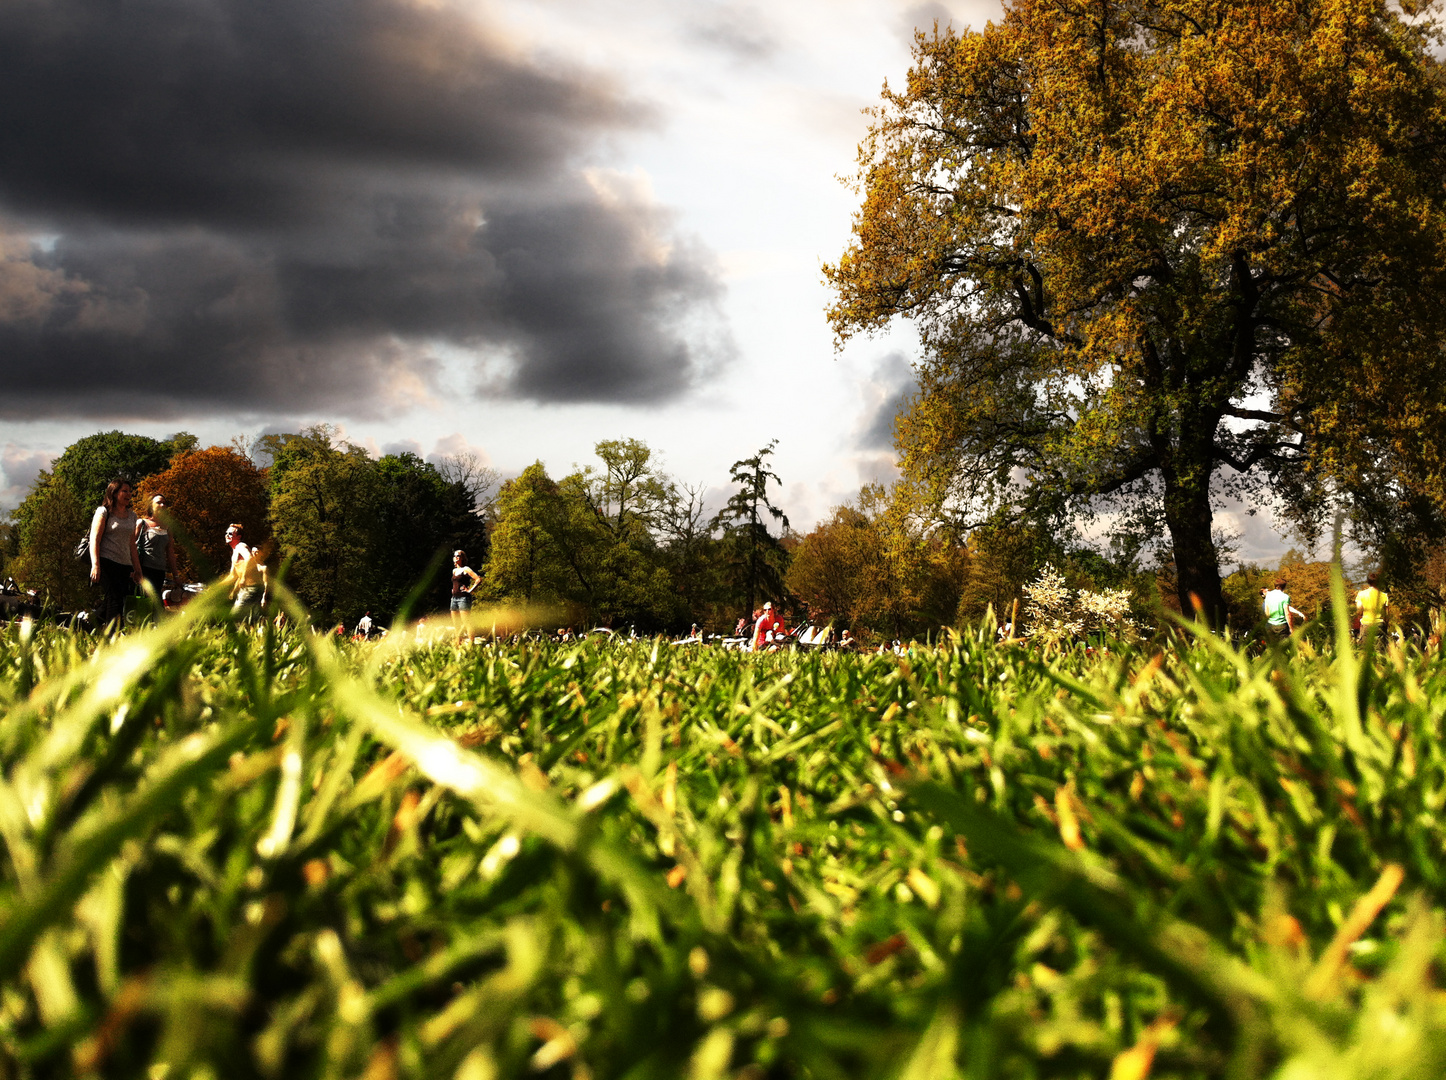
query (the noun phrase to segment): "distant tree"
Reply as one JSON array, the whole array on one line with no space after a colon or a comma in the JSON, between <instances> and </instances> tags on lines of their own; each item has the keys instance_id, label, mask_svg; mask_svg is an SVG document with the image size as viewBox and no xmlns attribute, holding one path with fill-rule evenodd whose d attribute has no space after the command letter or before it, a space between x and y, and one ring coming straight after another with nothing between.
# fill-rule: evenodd
<instances>
[{"instance_id":1,"label":"distant tree","mask_svg":"<svg viewBox=\"0 0 1446 1080\"><path fill-rule=\"evenodd\" d=\"M161 494L165 499L170 525L177 538L181 572L196 580L205 581L223 574L229 566L230 550L224 539L225 528L232 522L242 523L247 544L261 545L270 537L266 474L237 446L213 446L203 450L192 450L176 454L169 467L141 482L136 491L136 506L148 509L151 496Z\"/></svg>"},{"instance_id":2,"label":"distant tree","mask_svg":"<svg viewBox=\"0 0 1446 1080\"><path fill-rule=\"evenodd\" d=\"M669 502L672 483L657 467L650 448L641 439L602 440L595 445L595 452L605 467L600 471L591 466L583 470L585 497L597 520L617 540L636 540L657 526Z\"/></svg>"},{"instance_id":3,"label":"distant tree","mask_svg":"<svg viewBox=\"0 0 1446 1080\"><path fill-rule=\"evenodd\" d=\"M500 475L497 470L487 465L474 453L466 452L458 454L442 456L436 463L436 470L448 484L459 484L467 492L475 512L486 522L495 521L495 506L500 484Z\"/></svg>"},{"instance_id":4,"label":"distant tree","mask_svg":"<svg viewBox=\"0 0 1446 1080\"><path fill-rule=\"evenodd\" d=\"M1232 627L1241 632L1249 631L1264 620L1261 589L1270 589L1276 580L1283 579L1292 604L1309 619L1319 618L1330 624L1333 614L1330 586L1331 564L1327 561L1308 561L1298 549L1292 547L1282 557L1277 569L1263 568L1251 563L1241 566L1225 578L1223 585ZM1358 584L1347 580L1347 599L1352 601Z\"/></svg>"},{"instance_id":5,"label":"distant tree","mask_svg":"<svg viewBox=\"0 0 1446 1080\"><path fill-rule=\"evenodd\" d=\"M89 566L74 558L74 549L90 520L90 512L74 494L64 480L47 471L40 474L26 500L29 505L23 535L18 537L18 551L6 570L24 588L36 590L41 602L62 610L76 612L90 607Z\"/></svg>"},{"instance_id":6,"label":"distant tree","mask_svg":"<svg viewBox=\"0 0 1446 1080\"><path fill-rule=\"evenodd\" d=\"M560 512L557 485L548 475L542 463L537 460L517 477L502 484L496 500L496 524L491 535L491 545L482 590L491 597L541 603L562 601L568 594L569 571L553 541L549 526Z\"/></svg>"},{"instance_id":7,"label":"distant tree","mask_svg":"<svg viewBox=\"0 0 1446 1080\"><path fill-rule=\"evenodd\" d=\"M1001 517L969 533L969 574L963 588L958 614L958 622L975 625L991 609L996 620L1003 622L1011 618L1017 601L1023 601L1023 589L1050 560L1062 561L1063 554L1043 530L1035 526L1007 521Z\"/></svg>"},{"instance_id":8,"label":"distant tree","mask_svg":"<svg viewBox=\"0 0 1446 1080\"><path fill-rule=\"evenodd\" d=\"M363 448L335 440L335 429L320 424L299 434L267 436L259 447L273 458L269 469L270 521L281 559L291 561L289 584L323 624L358 618L369 606L377 569L372 562L375 542L378 478L375 464Z\"/></svg>"},{"instance_id":9,"label":"distant tree","mask_svg":"<svg viewBox=\"0 0 1446 1080\"><path fill-rule=\"evenodd\" d=\"M1222 580L1222 591L1225 598L1229 626L1239 632L1248 632L1264 619L1261 590L1270 588L1276 576L1276 572L1253 563L1240 565Z\"/></svg>"},{"instance_id":10,"label":"distant tree","mask_svg":"<svg viewBox=\"0 0 1446 1080\"><path fill-rule=\"evenodd\" d=\"M819 623L831 622L858 631L862 629L862 616L882 574L883 548L881 537L868 517L855 506L846 504L834 507L829 517L804 536L793 554L786 580L787 588L808 606L810 616Z\"/></svg>"},{"instance_id":11,"label":"distant tree","mask_svg":"<svg viewBox=\"0 0 1446 1080\"><path fill-rule=\"evenodd\" d=\"M659 628L677 619L680 606L653 528L661 524L672 484L652 465L650 449L638 440L604 440L595 447L604 467L590 467L553 482L539 461L502 487L497 500L497 520L484 588L492 597L569 604L584 619L612 623L630 622L646 628Z\"/></svg>"},{"instance_id":12,"label":"distant tree","mask_svg":"<svg viewBox=\"0 0 1446 1080\"><path fill-rule=\"evenodd\" d=\"M855 504L836 507L830 519L808 534L794 552L786 581L791 591L810 605L810 615L817 621L841 622L858 633L866 628L897 637L915 636L953 623L970 565L966 549L943 534L930 535L880 484L863 487Z\"/></svg>"},{"instance_id":13,"label":"distant tree","mask_svg":"<svg viewBox=\"0 0 1446 1080\"><path fill-rule=\"evenodd\" d=\"M481 566L488 556L485 523L477 511L477 490L462 479L448 480L441 469L410 453L384 456L376 463L371 547L368 560L373 570L368 607L373 613L391 615L396 611L438 553L446 553L440 565L444 574L451 564L445 556L459 548L467 551L469 560Z\"/></svg>"},{"instance_id":14,"label":"distant tree","mask_svg":"<svg viewBox=\"0 0 1446 1080\"><path fill-rule=\"evenodd\" d=\"M780 478L766 466L765 459L771 456L777 443L776 438L751 457L735 462L730 471L730 479L739 486L715 520L724 533L737 588L736 595L742 600L745 617L751 617L761 588L782 600L785 587L784 578L787 568L787 555L778 537L769 532L766 520L771 519L785 529L789 528L787 516L769 500L767 487L770 480L781 486Z\"/></svg>"},{"instance_id":15,"label":"distant tree","mask_svg":"<svg viewBox=\"0 0 1446 1080\"><path fill-rule=\"evenodd\" d=\"M657 466L650 448L641 439L601 440L594 449L604 468L589 467L563 481L559 488L564 497L579 494L591 517L570 512L565 519L570 527L557 537L572 562L593 564L586 602L600 618L611 621L625 620L654 629L678 620L682 606L672 587L655 531L661 529L674 489L673 483Z\"/></svg>"},{"instance_id":16,"label":"distant tree","mask_svg":"<svg viewBox=\"0 0 1446 1080\"><path fill-rule=\"evenodd\" d=\"M1331 565L1329 561L1316 560L1308 561L1296 548L1291 548L1282 556L1278 573L1287 581L1286 590L1291 596L1292 604L1310 618L1324 618L1328 620L1333 617L1332 601L1330 591ZM1354 600L1353 583L1347 581L1348 600Z\"/></svg>"},{"instance_id":17,"label":"distant tree","mask_svg":"<svg viewBox=\"0 0 1446 1080\"><path fill-rule=\"evenodd\" d=\"M136 485L146 478L167 468L175 455L194 449L197 444L196 436L182 431L163 441L115 430L88 436L70 445L52 464L51 472L64 480L83 505L92 509L100 503L106 485L119 475Z\"/></svg>"},{"instance_id":18,"label":"distant tree","mask_svg":"<svg viewBox=\"0 0 1446 1080\"><path fill-rule=\"evenodd\" d=\"M674 483L661 515L658 530L664 561L686 620L719 629L732 629L732 621L721 607L726 600L723 542L717 537L713 520L708 514L703 498L704 486Z\"/></svg>"},{"instance_id":19,"label":"distant tree","mask_svg":"<svg viewBox=\"0 0 1446 1080\"><path fill-rule=\"evenodd\" d=\"M11 576L10 563L19 553L19 535L18 528L10 521L0 521L0 580Z\"/></svg>"},{"instance_id":20,"label":"distant tree","mask_svg":"<svg viewBox=\"0 0 1446 1080\"><path fill-rule=\"evenodd\" d=\"M925 522L913 514L911 504L898 488L888 495L880 485L870 485L861 494L859 506L875 520L884 544L884 580L874 599L872 616L876 625L892 626L895 636L916 635L954 624L963 588L969 579L970 561L967 546L957 542L949 529L926 528Z\"/></svg>"}]
</instances>

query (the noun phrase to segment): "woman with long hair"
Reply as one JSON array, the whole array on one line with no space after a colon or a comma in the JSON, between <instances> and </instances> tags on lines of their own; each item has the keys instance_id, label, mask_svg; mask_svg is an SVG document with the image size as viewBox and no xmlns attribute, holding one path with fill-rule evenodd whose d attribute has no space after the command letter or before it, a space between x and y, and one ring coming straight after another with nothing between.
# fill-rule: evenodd
<instances>
[{"instance_id":1,"label":"woman with long hair","mask_svg":"<svg viewBox=\"0 0 1446 1080\"><path fill-rule=\"evenodd\" d=\"M137 518L131 507L132 488L128 479L116 478L107 485L102 502L93 515L90 538L91 583L101 583L104 597L101 618L102 626L124 618L127 601L136 595L136 587L142 579L141 567L136 545Z\"/></svg>"},{"instance_id":2,"label":"woman with long hair","mask_svg":"<svg viewBox=\"0 0 1446 1080\"><path fill-rule=\"evenodd\" d=\"M150 499L149 514L138 515L135 533L135 539L142 575L154 591L157 603L163 606L164 582L167 572L175 582L180 580L173 537L160 519L165 505L164 495L156 494Z\"/></svg>"}]
</instances>

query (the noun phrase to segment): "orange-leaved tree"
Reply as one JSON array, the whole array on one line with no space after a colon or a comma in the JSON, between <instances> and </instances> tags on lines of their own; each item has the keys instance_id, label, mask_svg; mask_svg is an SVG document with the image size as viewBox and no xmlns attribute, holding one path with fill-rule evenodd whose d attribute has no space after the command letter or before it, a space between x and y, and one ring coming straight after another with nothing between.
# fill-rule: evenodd
<instances>
[{"instance_id":1,"label":"orange-leaved tree","mask_svg":"<svg viewBox=\"0 0 1446 1080\"><path fill-rule=\"evenodd\" d=\"M1446 284L1446 110L1429 4L1336 0L1013 0L1001 21L976 32L918 35L906 89L886 91L861 149L853 243L826 273L837 295L829 316L841 341L907 316L921 334L920 391L897 428L904 469L920 504L966 527L999 512L1059 522L1114 505L1114 521L1170 540L1183 609L1193 593L1217 619L1223 608L1211 502L1230 491L1307 515L1340 498L1403 503L1426 492L1438 510L1446 503L1446 307L1438 300Z\"/></svg>"},{"instance_id":2,"label":"orange-leaved tree","mask_svg":"<svg viewBox=\"0 0 1446 1080\"><path fill-rule=\"evenodd\" d=\"M229 565L230 553L223 535L229 522L240 522L244 527L244 537L252 546L264 543L268 535L266 473L235 447L214 446L177 455L167 469L144 480L136 492L137 507L148 507L151 495L162 494L177 538L182 573L202 582L223 573Z\"/></svg>"},{"instance_id":3,"label":"orange-leaved tree","mask_svg":"<svg viewBox=\"0 0 1446 1080\"><path fill-rule=\"evenodd\" d=\"M866 629L896 637L922 634L953 623L970 569L967 549L951 540L945 531L929 535L902 504L877 483L862 488L854 504L837 505L829 518L804 537L793 554L786 580L789 591L808 604L810 617L818 623L833 623L837 632L848 626L858 634Z\"/></svg>"}]
</instances>

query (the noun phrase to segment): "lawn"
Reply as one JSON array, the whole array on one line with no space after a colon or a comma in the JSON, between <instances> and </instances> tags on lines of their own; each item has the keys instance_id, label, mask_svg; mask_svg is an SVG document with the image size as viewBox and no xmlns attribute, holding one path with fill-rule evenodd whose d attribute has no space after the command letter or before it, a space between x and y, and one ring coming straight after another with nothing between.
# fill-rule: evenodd
<instances>
[{"instance_id":1,"label":"lawn","mask_svg":"<svg viewBox=\"0 0 1446 1080\"><path fill-rule=\"evenodd\" d=\"M1422 1077L1446 1073L1446 886L1440 818L1446 798L1446 664L1407 648L1366 657L1344 646L1254 657L1182 630L1154 644L1099 653L996 644L984 630L902 658L784 653L756 656L649 641L551 645L361 644L218 624L221 599L211 594L161 626L105 643L57 629L12 626L0 631L0 829L6 854L0 898L0 1040L4 1076L225 1077L824 1077Z\"/></svg>"}]
</instances>

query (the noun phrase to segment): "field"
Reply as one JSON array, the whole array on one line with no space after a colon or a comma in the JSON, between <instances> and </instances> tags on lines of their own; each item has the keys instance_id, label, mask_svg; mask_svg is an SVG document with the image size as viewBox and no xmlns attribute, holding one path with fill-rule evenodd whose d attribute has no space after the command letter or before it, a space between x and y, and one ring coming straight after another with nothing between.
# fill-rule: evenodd
<instances>
[{"instance_id":1,"label":"field","mask_svg":"<svg viewBox=\"0 0 1446 1080\"><path fill-rule=\"evenodd\" d=\"M996 645L984 631L904 658L781 654L755 657L646 642L554 646L360 645L217 625L212 594L162 626L103 645L53 629L0 630L3 880L0 902L0 1071L6 1076L211 1077L699 1077L1426 1077L1446 1073L1446 872L1443 867L1445 665L1413 651L1387 651L1364 660L1348 647L1254 658L1183 632L1162 645L1095 655Z\"/></svg>"}]
</instances>

